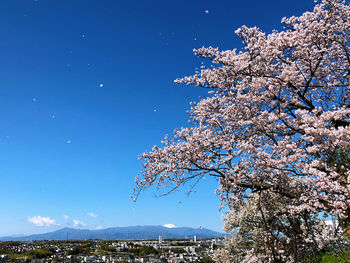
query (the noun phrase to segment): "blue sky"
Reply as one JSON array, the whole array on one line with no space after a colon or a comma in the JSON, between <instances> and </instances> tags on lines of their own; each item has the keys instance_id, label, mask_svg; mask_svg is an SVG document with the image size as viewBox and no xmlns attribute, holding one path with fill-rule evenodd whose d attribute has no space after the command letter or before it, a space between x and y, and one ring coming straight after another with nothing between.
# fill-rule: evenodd
<instances>
[{"instance_id":1,"label":"blue sky","mask_svg":"<svg viewBox=\"0 0 350 263\"><path fill-rule=\"evenodd\" d=\"M282 16L300 15L303 11L313 9L313 0L280 1L274 0L228 1L178 0L174 1L62 0L1 0L0 5L0 167L1 197L0 236L15 234L41 233L68 226L94 229L116 226L173 224L177 226L205 227L221 231L223 224L218 200L214 193L218 182L209 178L200 183L196 192L187 197L185 190L159 199L153 196L159 193L154 189L144 192L135 204L130 197L134 184L134 177L142 170L137 156L161 141L165 135L177 127L187 125L189 102L206 95L205 91L195 87L177 86L172 82L176 78L192 74L202 61L193 55L192 49L210 45L224 50L242 46L233 31L242 25L257 26L268 32L279 28Z\"/></svg>"}]
</instances>

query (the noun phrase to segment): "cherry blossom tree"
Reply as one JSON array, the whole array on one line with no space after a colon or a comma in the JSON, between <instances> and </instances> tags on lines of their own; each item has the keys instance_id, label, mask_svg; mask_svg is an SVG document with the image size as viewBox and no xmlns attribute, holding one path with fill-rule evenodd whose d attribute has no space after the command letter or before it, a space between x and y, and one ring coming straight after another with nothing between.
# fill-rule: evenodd
<instances>
[{"instance_id":1,"label":"cherry blossom tree","mask_svg":"<svg viewBox=\"0 0 350 263\"><path fill-rule=\"evenodd\" d=\"M233 236L226 239L225 247L218 250L214 255L216 262L231 263L268 262L319 262L318 253L322 251L333 252L343 252L342 232L339 227L339 225L329 226L317 214L306 211L302 213L290 213L288 204L291 200L269 191L264 191L257 193L253 193L238 207L233 207L227 212L225 220L225 231Z\"/></svg>"},{"instance_id":2,"label":"cherry blossom tree","mask_svg":"<svg viewBox=\"0 0 350 263\"><path fill-rule=\"evenodd\" d=\"M349 37L350 31L350 8L344 0L324 0L315 6L313 11L306 12L299 17L282 18L283 30L266 34L257 28L243 26L235 32L242 40L244 48L222 51L212 47L195 49L194 53L199 57L211 60L212 66L192 76L176 80L176 83L193 85L209 89L208 97L192 105L190 113L191 127L176 129L171 138L166 137L161 147L155 146L152 150L141 155L144 169L141 177L136 179L135 198L143 190L154 185L174 190L190 181L198 181L206 175L215 176L221 183L217 192L223 204L229 205L231 211L239 211L251 201L253 206L258 207L257 198L264 200L258 219L263 220L264 215L278 219L263 223L265 231L271 231L272 240L262 237L265 243L276 244L265 250L268 260L261 258L261 262L287 262L286 258L277 259L276 255L283 252L282 243L296 242L296 236L306 245L310 237L314 245L321 247L314 227L320 213L336 216L344 229L350 225L350 168L348 155L350 148L350 95L349 91L350 67ZM283 226L292 217L293 229L300 229L293 235L282 227L276 228L279 218ZM310 227L311 235L302 230L307 222L314 223ZM290 262L299 260L292 255L285 254Z\"/></svg>"}]
</instances>

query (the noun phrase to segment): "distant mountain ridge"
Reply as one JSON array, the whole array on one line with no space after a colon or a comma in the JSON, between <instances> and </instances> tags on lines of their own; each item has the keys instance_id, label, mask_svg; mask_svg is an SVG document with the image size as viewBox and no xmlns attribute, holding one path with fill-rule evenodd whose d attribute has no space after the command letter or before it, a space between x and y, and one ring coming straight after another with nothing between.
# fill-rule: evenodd
<instances>
[{"instance_id":1,"label":"distant mountain ridge","mask_svg":"<svg viewBox=\"0 0 350 263\"><path fill-rule=\"evenodd\" d=\"M81 240L90 239L113 240L130 240L153 239L157 239L161 235L163 239L170 238L193 238L195 235L198 238L205 238L222 237L226 234L203 228L197 228L183 227L169 228L162 226L131 226L127 227L116 227L97 230L66 228L59 229L59 230L42 234L36 234L25 236L16 236L0 237L0 241L15 241L46 240Z\"/></svg>"}]
</instances>

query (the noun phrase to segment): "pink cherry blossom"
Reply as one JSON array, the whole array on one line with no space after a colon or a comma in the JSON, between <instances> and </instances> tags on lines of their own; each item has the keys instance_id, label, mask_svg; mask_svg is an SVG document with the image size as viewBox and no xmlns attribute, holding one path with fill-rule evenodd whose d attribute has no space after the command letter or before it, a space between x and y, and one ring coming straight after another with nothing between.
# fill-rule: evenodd
<instances>
[{"instance_id":1,"label":"pink cherry blossom","mask_svg":"<svg viewBox=\"0 0 350 263\"><path fill-rule=\"evenodd\" d=\"M232 211L242 211L242 205L256 195L270 195L277 200L284 200L283 210L286 214L282 221L292 218L301 227L305 221L304 214L313 219L325 212L345 222L350 220L350 158L348 154L350 150L350 52L349 47L350 25L350 8L341 0L323 0L311 12L306 12L299 17L283 18L284 30L266 34L256 27L243 26L235 32L242 40L245 48L221 51L217 48L205 47L193 50L197 56L212 60L213 68L204 68L192 76L177 79L175 83L199 86L209 90L208 97L192 105L190 112L191 126L175 130L173 136L164 140L163 145L141 155L144 169L141 176L136 180L135 197L143 190L152 186L164 187L171 191L190 181L196 182L206 175L217 177L221 184L217 192L223 204L228 205ZM280 262L295 262L296 258L286 250L274 250L272 245L262 255L253 250L244 252L247 259L249 255L256 257L254 262L275 262L266 260L281 254ZM324 233L302 236L303 246L309 242L321 248L328 242ZM270 209L266 200L264 213L279 216L274 207ZM268 234L260 237L270 242L279 239ZM314 224L317 220L309 220Z\"/></svg>"}]
</instances>

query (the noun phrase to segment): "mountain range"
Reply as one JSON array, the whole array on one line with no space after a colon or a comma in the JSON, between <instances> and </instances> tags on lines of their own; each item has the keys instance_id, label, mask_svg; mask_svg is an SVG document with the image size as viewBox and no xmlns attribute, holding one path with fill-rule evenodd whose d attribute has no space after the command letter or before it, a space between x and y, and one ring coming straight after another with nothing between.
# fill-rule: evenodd
<instances>
[{"instance_id":1,"label":"mountain range","mask_svg":"<svg viewBox=\"0 0 350 263\"><path fill-rule=\"evenodd\" d=\"M192 238L195 236L198 238L205 238L222 237L226 234L203 228L177 227L171 228L163 226L131 226L127 227L116 227L97 230L67 228L63 228L52 232L41 234L36 234L25 236L14 236L0 237L0 241L19 241L42 240L82 240L89 239L112 240L131 240L154 239L158 239L161 235L163 239Z\"/></svg>"}]
</instances>

